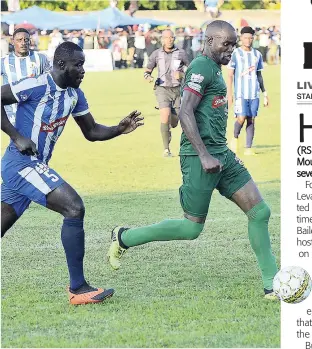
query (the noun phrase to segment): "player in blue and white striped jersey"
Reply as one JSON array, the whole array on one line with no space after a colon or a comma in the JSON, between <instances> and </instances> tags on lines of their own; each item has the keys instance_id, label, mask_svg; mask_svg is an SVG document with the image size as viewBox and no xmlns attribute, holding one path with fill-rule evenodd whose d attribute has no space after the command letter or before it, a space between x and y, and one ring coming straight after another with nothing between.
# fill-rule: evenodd
<instances>
[{"instance_id":1,"label":"player in blue and white striped jersey","mask_svg":"<svg viewBox=\"0 0 312 349\"><path fill-rule=\"evenodd\" d=\"M35 202L64 216L61 237L66 256L70 278L69 299L71 304L98 303L113 295L114 291L91 287L85 280L83 269L84 247L84 206L82 200L75 190L55 171L48 166L55 144L60 136L71 113L87 141L104 141L132 131L142 124L139 112L135 111L131 113L116 126L108 127L96 123L89 109L87 101L83 93L79 87L85 74L83 66L85 59L82 49L77 45L71 42L65 42L58 46L55 52L52 71L33 78L26 78L18 82L1 86L1 129L10 137L11 141L2 159L1 212L1 237L15 223L28 207L31 201ZM18 102L16 117L16 128L9 121L4 106Z\"/></svg>"},{"instance_id":2,"label":"player in blue and white striped jersey","mask_svg":"<svg viewBox=\"0 0 312 349\"><path fill-rule=\"evenodd\" d=\"M247 120L246 131L246 144L245 155L255 155L254 151L251 149L255 130L255 118L258 114L260 89L263 93L264 97L264 105L268 107L268 96L265 90L261 71L263 70L263 59L261 53L257 50L252 48L253 37L255 32L251 27L244 27L241 31L241 36L242 46L234 50L231 60L228 66L229 70L227 89L228 93L229 109L233 103L233 93L232 87L234 79L234 109L236 120L234 127L234 137L231 143L231 149L236 153L238 150L238 137L246 119Z\"/></svg>"},{"instance_id":3,"label":"player in blue and white striped jersey","mask_svg":"<svg viewBox=\"0 0 312 349\"><path fill-rule=\"evenodd\" d=\"M6 57L1 57L1 68L2 84L6 84L15 82L27 77L34 77L39 75L50 69L50 64L48 58L44 54L34 51L30 51L29 47L30 45L30 34L25 28L18 28L13 34L13 40L14 52L9 53ZM10 122L14 125L16 116L17 104L13 104L5 107Z\"/></svg>"}]
</instances>

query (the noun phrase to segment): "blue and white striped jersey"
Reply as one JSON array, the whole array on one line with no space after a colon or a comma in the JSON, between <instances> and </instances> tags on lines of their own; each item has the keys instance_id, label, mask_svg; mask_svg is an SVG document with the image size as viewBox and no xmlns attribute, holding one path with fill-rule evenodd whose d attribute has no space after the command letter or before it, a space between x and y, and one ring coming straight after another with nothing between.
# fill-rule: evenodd
<instances>
[{"instance_id":1,"label":"blue and white striped jersey","mask_svg":"<svg viewBox=\"0 0 312 349\"><path fill-rule=\"evenodd\" d=\"M44 54L33 51L30 51L29 55L25 57L18 57L12 52L5 57L1 58L1 75L3 79L3 84L15 82L27 77L35 77L49 70L50 70L50 63L48 59ZM15 105L6 106L5 109L10 120L14 124L15 117L17 105L13 104Z\"/></svg>"},{"instance_id":2,"label":"blue and white striped jersey","mask_svg":"<svg viewBox=\"0 0 312 349\"><path fill-rule=\"evenodd\" d=\"M257 50L252 48L251 51L245 51L241 48L236 48L233 53L231 60L228 65L228 69L234 69L234 89L235 99L241 98L246 99L254 99L259 98L260 91L260 87L259 82L257 76L257 71L263 70L263 61L262 54Z\"/></svg>"},{"instance_id":3,"label":"blue and white striped jersey","mask_svg":"<svg viewBox=\"0 0 312 349\"><path fill-rule=\"evenodd\" d=\"M89 110L87 101L83 93L80 89L69 88L63 89L56 85L50 73L46 73L34 78L27 78L15 83L10 84L12 91L18 103L15 126L18 132L25 137L29 138L36 144L39 154L38 159L47 164L50 159L55 145L63 130L69 115L71 114L75 117L87 114ZM9 147L12 156L22 156L11 140Z\"/></svg>"}]
</instances>

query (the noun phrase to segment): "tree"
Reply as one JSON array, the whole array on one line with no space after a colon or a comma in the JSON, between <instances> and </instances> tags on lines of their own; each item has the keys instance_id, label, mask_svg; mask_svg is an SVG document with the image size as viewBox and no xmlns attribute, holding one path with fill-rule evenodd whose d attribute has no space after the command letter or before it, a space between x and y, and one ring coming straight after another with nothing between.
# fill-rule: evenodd
<instances>
[{"instance_id":1,"label":"tree","mask_svg":"<svg viewBox=\"0 0 312 349\"><path fill-rule=\"evenodd\" d=\"M262 8L269 9L280 9L281 7L281 1L279 0L261 0L262 6Z\"/></svg>"},{"instance_id":2,"label":"tree","mask_svg":"<svg viewBox=\"0 0 312 349\"><path fill-rule=\"evenodd\" d=\"M245 5L243 0L236 0L234 1L228 1L224 2L224 3L221 8L223 9L234 10L240 10L245 9Z\"/></svg>"},{"instance_id":3,"label":"tree","mask_svg":"<svg viewBox=\"0 0 312 349\"><path fill-rule=\"evenodd\" d=\"M174 0L164 0L159 2L159 10L165 10L176 9L176 1Z\"/></svg>"}]
</instances>

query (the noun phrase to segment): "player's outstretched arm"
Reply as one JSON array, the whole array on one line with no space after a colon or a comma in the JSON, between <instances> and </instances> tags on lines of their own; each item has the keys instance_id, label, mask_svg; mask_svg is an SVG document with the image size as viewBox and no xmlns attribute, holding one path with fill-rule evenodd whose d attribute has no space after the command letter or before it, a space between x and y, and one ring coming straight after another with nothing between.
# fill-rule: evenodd
<instances>
[{"instance_id":1,"label":"player's outstretched arm","mask_svg":"<svg viewBox=\"0 0 312 349\"><path fill-rule=\"evenodd\" d=\"M12 140L15 144L18 150L24 155L38 155L38 151L37 151L35 143L30 139L23 137L10 122L5 111L4 106L7 105L14 104L18 102L16 98L12 92L10 85L3 85L1 88L1 130L7 134Z\"/></svg>"},{"instance_id":2,"label":"player's outstretched arm","mask_svg":"<svg viewBox=\"0 0 312 349\"><path fill-rule=\"evenodd\" d=\"M201 100L201 97L185 89L183 92L182 104L181 105L179 117L183 131L193 146L199 157L201 161L204 171L208 173L213 173L221 171L221 163L216 159L208 152L204 143L200 136L194 113Z\"/></svg>"},{"instance_id":3,"label":"player's outstretched arm","mask_svg":"<svg viewBox=\"0 0 312 349\"><path fill-rule=\"evenodd\" d=\"M92 142L97 141L105 141L116 137L122 134L126 134L132 132L138 127L144 125L141 121L145 118L141 117L138 117L142 114L138 111L134 111L122 120L121 120L119 124L115 126L107 126L96 123L91 113L88 113L84 115L75 117L75 120L80 128L83 134L86 139Z\"/></svg>"}]
</instances>

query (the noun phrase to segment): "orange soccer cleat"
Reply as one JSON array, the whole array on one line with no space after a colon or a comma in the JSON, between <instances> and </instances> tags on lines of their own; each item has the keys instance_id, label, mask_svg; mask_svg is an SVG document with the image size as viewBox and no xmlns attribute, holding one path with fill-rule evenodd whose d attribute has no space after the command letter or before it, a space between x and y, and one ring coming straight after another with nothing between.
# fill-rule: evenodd
<instances>
[{"instance_id":1,"label":"orange soccer cleat","mask_svg":"<svg viewBox=\"0 0 312 349\"><path fill-rule=\"evenodd\" d=\"M108 289L96 288L92 287L86 283L83 285L78 289L76 290L71 290L70 287L67 288L69 296L69 300L70 304L77 305L87 304L92 303L99 303L113 296L114 292L115 292L114 289Z\"/></svg>"}]
</instances>

